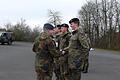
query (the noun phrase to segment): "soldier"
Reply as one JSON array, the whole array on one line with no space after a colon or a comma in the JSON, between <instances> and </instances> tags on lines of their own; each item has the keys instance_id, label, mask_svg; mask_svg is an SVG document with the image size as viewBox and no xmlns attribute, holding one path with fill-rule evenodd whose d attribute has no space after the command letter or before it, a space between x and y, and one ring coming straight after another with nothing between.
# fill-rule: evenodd
<instances>
[{"instance_id":1,"label":"soldier","mask_svg":"<svg viewBox=\"0 0 120 80\"><path fill-rule=\"evenodd\" d=\"M44 32L40 33L39 37L36 39L33 45L33 52L37 53L36 54L35 61L35 70L37 74L37 80L52 80L52 79L53 65L52 67L53 63L53 58L58 57L59 55L56 50L55 43L52 38L52 35L54 31L53 30L54 28L51 24L47 23L45 23L43 28Z\"/></svg>"},{"instance_id":2,"label":"soldier","mask_svg":"<svg viewBox=\"0 0 120 80\"><path fill-rule=\"evenodd\" d=\"M54 30L56 34L61 32L61 25L56 25L58 26L55 26Z\"/></svg>"},{"instance_id":3,"label":"soldier","mask_svg":"<svg viewBox=\"0 0 120 80\"><path fill-rule=\"evenodd\" d=\"M69 22L72 29L73 30L74 30L72 33L72 35L70 39L69 46L68 48L65 48L69 50L68 61L68 66L69 64L68 68L69 66L68 80L80 80L81 78L81 65L83 61L84 57L84 54L88 51L89 47L88 43L86 39L85 33L84 32L80 26L79 19L78 18L74 18L69 21Z\"/></svg>"},{"instance_id":4,"label":"soldier","mask_svg":"<svg viewBox=\"0 0 120 80\"><path fill-rule=\"evenodd\" d=\"M61 25L57 25L56 27L55 25L54 32L54 39L56 44L56 48L59 52L61 50L59 50L60 38L59 40L61 33ZM60 77L60 69L59 58L54 58L54 72L56 76L56 80L61 80Z\"/></svg>"},{"instance_id":5,"label":"soldier","mask_svg":"<svg viewBox=\"0 0 120 80\"><path fill-rule=\"evenodd\" d=\"M87 33L85 34L87 38L87 41L90 47L88 51L86 52L84 60L82 67L82 72L84 73L88 73L89 61L89 53L91 46L90 38L88 37Z\"/></svg>"},{"instance_id":6,"label":"soldier","mask_svg":"<svg viewBox=\"0 0 120 80\"><path fill-rule=\"evenodd\" d=\"M61 31L62 33L60 37L60 48L61 54L65 55L59 58L60 63L60 67L61 79L59 80L66 80L66 76L68 71L68 51L64 50L65 48L69 46L69 40L71 36L70 32L68 30L69 26L66 24L62 24L61 27Z\"/></svg>"},{"instance_id":7,"label":"soldier","mask_svg":"<svg viewBox=\"0 0 120 80\"><path fill-rule=\"evenodd\" d=\"M61 25L57 25L56 27L55 25L54 32L54 38L56 42L56 46L58 50L59 48L59 40L61 33Z\"/></svg>"}]
</instances>

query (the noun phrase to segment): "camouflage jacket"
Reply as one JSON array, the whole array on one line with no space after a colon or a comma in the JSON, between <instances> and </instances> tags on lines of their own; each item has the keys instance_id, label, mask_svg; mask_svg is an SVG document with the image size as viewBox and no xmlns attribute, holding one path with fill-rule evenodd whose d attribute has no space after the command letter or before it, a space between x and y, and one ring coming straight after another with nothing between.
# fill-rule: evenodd
<instances>
[{"instance_id":1,"label":"camouflage jacket","mask_svg":"<svg viewBox=\"0 0 120 80\"><path fill-rule=\"evenodd\" d=\"M63 33L60 37L60 43L59 45L60 47L59 46L60 50L64 50L65 48L69 46L69 41L71 36L70 32L65 32L67 33Z\"/></svg>"},{"instance_id":2,"label":"camouflage jacket","mask_svg":"<svg viewBox=\"0 0 120 80\"><path fill-rule=\"evenodd\" d=\"M87 41L89 45L89 51L91 47L91 42L89 37L86 33L85 36L87 37Z\"/></svg>"},{"instance_id":3,"label":"camouflage jacket","mask_svg":"<svg viewBox=\"0 0 120 80\"><path fill-rule=\"evenodd\" d=\"M51 35L47 34L49 33L43 32L41 33L40 33L39 37L37 37L33 45L33 52L35 52L37 56L38 55L40 57L44 58L48 59L47 58L51 57L55 57L59 56L59 55L56 50L55 43L56 42L52 39Z\"/></svg>"},{"instance_id":4,"label":"camouflage jacket","mask_svg":"<svg viewBox=\"0 0 120 80\"><path fill-rule=\"evenodd\" d=\"M85 52L89 50L89 45L87 40L87 36L86 38L84 31L83 32L82 28L80 28L77 30L72 32L72 35L70 39L70 43L68 49L69 47L69 57L76 58L76 57L83 58L84 57L84 53L87 53Z\"/></svg>"},{"instance_id":5,"label":"camouflage jacket","mask_svg":"<svg viewBox=\"0 0 120 80\"><path fill-rule=\"evenodd\" d=\"M59 34L55 34L54 37L54 42L55 40L57 50L59 50L60 47L59 43L60 45L60 39L61 33L57 33Z\"/></svg>"}]
</instances>

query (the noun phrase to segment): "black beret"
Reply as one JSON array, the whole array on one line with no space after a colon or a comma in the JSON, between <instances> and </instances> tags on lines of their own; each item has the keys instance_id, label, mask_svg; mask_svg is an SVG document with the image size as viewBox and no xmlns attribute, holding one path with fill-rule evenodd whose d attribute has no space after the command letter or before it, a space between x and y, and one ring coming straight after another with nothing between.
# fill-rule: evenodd
<instances>
[{"instance_id":1,"label":"black beret","mask_svg":"<svg viewBox=\"0 0 120 80\"><path fill-rule=\"evenodd\" d=\"M60 26L63 27L69 28L68 24L65 24L65 23Z\"/></svg>"},{"instance_id":2,"label":"black beret","mask_svg":"<svg viewBox=\"0 0 120 80\"><path fill-rule=\"evenodd\" d=\"M45 23L43 27L45 29L49 30L53 30L54 29L53 25L52 25L49 23Z\"/></svg>"},{"instance_id":3,"label":"black beret","mask_svg":"<svg viewBox=\"0 0 120 80\"><path fill-rule=\"evenodd\" d=\"M69 23L76 22L74 23L79 23L79 19L78 18L74 18L70 20Z\"/></svg>"},{"instance_id":4,"label":"black beret","mask_svg":"<svg viewBox=\"0 0 120 80\"><path fill-rule=\"evenodd\" d=\"M62 25L56 25L55 28L59 28L60 30L61 26Z\"/></svg>"}]
</instances>

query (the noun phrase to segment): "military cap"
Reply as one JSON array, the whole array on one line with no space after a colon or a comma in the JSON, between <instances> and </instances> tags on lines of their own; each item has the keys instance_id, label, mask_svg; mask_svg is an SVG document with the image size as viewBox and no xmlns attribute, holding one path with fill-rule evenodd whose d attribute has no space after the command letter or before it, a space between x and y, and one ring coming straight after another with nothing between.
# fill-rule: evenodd
<instances>
[{"instance_id":1,"label":"military cap","mask_svg":"<svg viewBox=\"0 0 120 80\"><path fill-rule=\"evenodd\" d=\"M52 25L49 23L45 23L43 27L45 29L49 30L53 30L54 29L53 25Z\"/></svg>"},{"instance_id":2,"label":"military cap","mask_svg":"<svg viewBox=\"0 0 120 80\"><path fill-rule=\"evenodd\" d=\"M79 19L78 18L74 18L70 20L69 23L76 22L74 23L79 23Z\"/></svg>"},{"instance_id":3,"label":"military cap","mask_svg":"<svg viewBox=\"0 0 120 80\"><path fill-rule=\"evenodd\" d=\"M69 28L68 24L65 24L65 23L60 26L63 27Z\"/></svg>"},{"instance_id":4,"label":"military cap","mask_svg":"<svg viewBox=\"0 0 120 80\"><path fill-rule=\"evenodd\" d=\"M61 25L56 25L55 28L57 28L61 29Z\"/></svg>"}]
</instances>

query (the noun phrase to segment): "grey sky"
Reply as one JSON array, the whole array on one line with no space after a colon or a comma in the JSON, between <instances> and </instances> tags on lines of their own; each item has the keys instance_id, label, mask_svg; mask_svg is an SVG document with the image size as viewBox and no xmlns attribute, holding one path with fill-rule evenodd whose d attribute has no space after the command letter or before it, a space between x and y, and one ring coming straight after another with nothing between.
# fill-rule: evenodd
<instances>
[{"instance_id":1,"label":"grey sky","mask_svg":"<svg viewBox=\"0 0 120 80\"><path fill-rule=\"evenodd\" d=\"M10 23L14 23L13 24L19 21L20 21L21 18L26 19L28 24L33 26L34 25L38 25L38 24L42 26L46 21L47 23L48 18L47 14L49 9L51 10L58 11L60 12L63 19L64 24L65 23L69 23L67 22L72 18L77 16L78 9L79 11L81 7L81 6L85 4L86 2L86 0L0 0L0 25L3 25L10 22Z\"/></svg>"}]
</instances>

